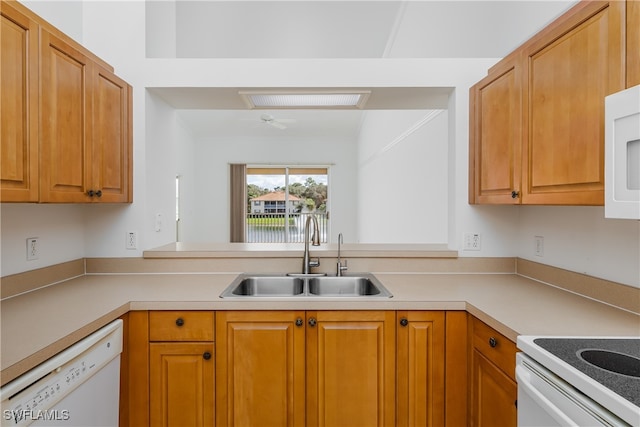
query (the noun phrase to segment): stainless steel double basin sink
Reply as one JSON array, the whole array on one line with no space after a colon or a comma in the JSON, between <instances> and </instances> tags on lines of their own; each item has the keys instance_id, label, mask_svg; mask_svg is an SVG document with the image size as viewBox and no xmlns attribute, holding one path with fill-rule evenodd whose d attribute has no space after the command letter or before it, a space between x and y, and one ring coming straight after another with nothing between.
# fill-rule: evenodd
<instances>
[{"instance_id":1,"label":"stainless steel double basin sink","mask_svg":"<svg viewBox=\"0 0 640 427\"><path fill-rule=\"evenodd\" d=\"M389 298L393 295L370 273L341 276L331 276L312 274L308 275L300 274L279 275L255 274L241 274L226 288L220 296L221 298L266 297L278 297L282 298L299 297L384 297Z\"/></svg>"}]
</instances>

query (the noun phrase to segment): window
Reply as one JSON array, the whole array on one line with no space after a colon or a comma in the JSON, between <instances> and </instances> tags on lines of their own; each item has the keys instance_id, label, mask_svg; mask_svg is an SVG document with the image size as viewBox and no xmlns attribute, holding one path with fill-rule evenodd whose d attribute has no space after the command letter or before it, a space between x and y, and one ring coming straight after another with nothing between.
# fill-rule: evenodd
<instances>
[{"instance_id":1,"label":"window","mask_svg":"<svg viewBox=\"0 0 640 427\"><path fill-rule=\"evenodd\" d=\"M246 203L244 241L251 243L290 242L304 242L304 228L307 218L311 215L315 215L320 227L320 242L327 242L328 228L328 167L291 167L287 166L275 167L250 166L246 168L245 180L246 186Z\"/></svg>"}]
</instances>

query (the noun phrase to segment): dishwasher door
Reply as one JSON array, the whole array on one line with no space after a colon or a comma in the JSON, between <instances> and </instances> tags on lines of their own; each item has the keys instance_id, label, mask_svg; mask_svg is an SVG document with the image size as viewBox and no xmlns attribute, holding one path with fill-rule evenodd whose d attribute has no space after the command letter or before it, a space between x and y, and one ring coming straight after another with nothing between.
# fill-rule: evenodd
<instances>
[{"instance_id":1,"label":"dishwasher door","mask_svg":"<svg viewBox=\"0 0 640 427\"><path fill-rule=\"evenodd\" d=\"M117 427L119 417L120 357L122 350L122 320L118 319L29 371L0 389L2 415L1 426L29 426L106 427Z\"/></svg>"}]
</instances>

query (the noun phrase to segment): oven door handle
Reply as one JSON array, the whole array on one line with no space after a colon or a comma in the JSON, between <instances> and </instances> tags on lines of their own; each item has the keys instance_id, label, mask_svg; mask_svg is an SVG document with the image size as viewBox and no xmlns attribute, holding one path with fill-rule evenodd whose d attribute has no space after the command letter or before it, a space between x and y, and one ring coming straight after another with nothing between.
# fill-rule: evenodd
<instances>
[{"instance_id":1,"label":"oven door handle","mask_svg":"<svg viewBox=\"0 0 640 427\"><path fill-rule=\"evenodd\" d=\"M538 390L531 384L531 375L536 375L536 373L529 370L522 365L518 365L516 368L516 377L519 388L520 387L544 410L563 426L574 427L581 427L569 418Z\"/></svg>"}]
</instances>

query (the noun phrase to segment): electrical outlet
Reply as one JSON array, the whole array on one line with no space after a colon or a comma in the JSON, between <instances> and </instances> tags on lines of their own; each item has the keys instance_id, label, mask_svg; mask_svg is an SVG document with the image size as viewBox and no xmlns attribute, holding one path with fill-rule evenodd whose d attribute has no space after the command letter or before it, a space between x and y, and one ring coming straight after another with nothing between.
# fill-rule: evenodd
<instances>
[{"instance_id":1,"label":"electrical outlet","mask_svg":"<svg viewBox=\"0 0 640 427\"><path fill-rule=\"evenodd\" d=\"M36 237L26 238L26 247L27 253L26 257L28 261L35 260L39 259L39 239Z\"/></svg>"},{"instance_id":2,"label":"electrical outlet","mask_svg":"<svg viewBox=\"0 0 640 427\"><path fill-rule=\"evenodd\" d=\"M130 231L126 233L126 235L125 248L129 250L133 250L137 249L137 232L133 231Z\"/></svg>"},{"instance_id":3,"label":"electrical outlet","mask_svg":"<svg viewBox=\"0 0 640 427\"><path fill-rule=\"evenodd\" d=\"M464 236L463 250L477 251L481 251L481 235L478 233L465 233Z\"/></svg>"},{"instance_id":4,"label":"electrical outlet","mask_svg":"<svg viewBox=\"0 0 640 427\"><path fill-rule=\"evenodd\" d=\"M535 255L539 257L543 257L544 253L544 237L542 236L534 236L534 251Z\"/></svg>"}]
</instances>

